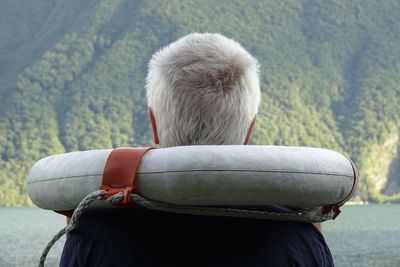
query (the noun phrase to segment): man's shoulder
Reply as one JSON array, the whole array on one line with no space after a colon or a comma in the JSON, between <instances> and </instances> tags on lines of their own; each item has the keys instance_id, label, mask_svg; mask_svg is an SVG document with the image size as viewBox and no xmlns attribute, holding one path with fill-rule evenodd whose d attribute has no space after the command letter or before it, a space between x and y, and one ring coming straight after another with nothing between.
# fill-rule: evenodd
<instances>
[{"instance_id":1,"label":"man's shoulder","mask_svg":"<svg viewBox=\"0 0 400 267\"><path fill-rule=\"evenodd\" d=\"M237 266L294 266L333 266L329 264L319 264L323 262L332 262L332 257L321 233L311 223L289 222L223 217L186 215L147 210L142 208L124 209L108 209L92 210L85 213L79 222L77 232L68 239L65 246L74 247L78 242L81 247L96 248L97 256L101 257L102 253L112 253L107 251L101 252L109 246L113 248L113 253L125 251L135 244L142 244L135 248L136 257L142 257L145 262L152 252L161 255L168 255L165 259L181 262L195 257L204 262L204 266L215 266L209 262L220 262L220 266L226 266L222 262L242 262ZM123 254L113 256L123 258Z\"/></svg>"},{"instance_id":2,"label":"man's shoulder","mask_svg":"<svg viewBox=\"0 0 400 267\"><path fill-rule=\"evenodd\" d=\"M135 232L138 229L165 233L165 235L174 232L174 236L180 233L189 233L210 236L217 234L234 235L238 238L246 238L250 236L254 239L257 232L257 237L262 237L275 242L285 242L288 240L298 240L304 242L319 242L324 243L325 241L320 231L310 223L295 222L254 219L214 216L204 216L181 214L150 210L143 208L138 207L134 208L96 209L85 212L82 216L78 225L78 228L102 233L119 231L127 233ZM270 211L286 211L279 207L269 207L264 209Z\"/></svg>"}]
</instances>

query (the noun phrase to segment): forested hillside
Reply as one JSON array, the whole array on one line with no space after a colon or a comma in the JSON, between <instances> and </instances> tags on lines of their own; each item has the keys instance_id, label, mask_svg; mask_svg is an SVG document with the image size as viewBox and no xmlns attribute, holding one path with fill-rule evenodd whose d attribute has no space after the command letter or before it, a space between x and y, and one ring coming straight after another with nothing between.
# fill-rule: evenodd
<instances>
[{"instance_id":1,"label":"forested hillside","mask_svg":"<svg viewBox=\"0 0 400 267\"><path fill-rule=\"evenodd\" d=\"M238 41L258 59L261 65L262 105L252 140L253 144L297 145L323 147L337 150L351 157L359 167L361 180L356 198L371 201L396 201L400 200L400 2L396 0L378 1L367 0L349 1L297 0L275 1L210 0L206 1L184 0L157 1L123 0L67 0L18 1L6 0L0 3L0 205L30 205L26 192L26 176L31 164L46 155L68 151L152 144L145 101L144 82L149 58L157 49L190 32L219 32Z\"/></svg>"}]
</instances>

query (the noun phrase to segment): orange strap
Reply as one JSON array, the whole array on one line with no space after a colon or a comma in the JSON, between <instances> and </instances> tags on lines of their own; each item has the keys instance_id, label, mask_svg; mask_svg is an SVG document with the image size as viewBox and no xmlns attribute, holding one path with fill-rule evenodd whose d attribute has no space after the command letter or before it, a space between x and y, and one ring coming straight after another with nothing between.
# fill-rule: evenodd
<instances>
[{"instance_id":1,"label":"orange strap","mask_svg":"<svg viewBox=\"0 0 400 267\"><path fill-rule=\"evenodd\" d=\"M135 181L136 173L142 158L145 153L152 148L150 147L142 147L138 148L119 148L112 150L107 160L103 174L100 190L107 190L107 193L101 199L106 199L114 195L119 192L123 192L124 196L122 200L116 205L129 205L132 192L135 192ZM67 211L54 211L56 212L70 218L72 215L74 210Z\"/></svg>"},{"instance_id":2,"label":"orange strap","mask_svg":"<svg viewBox=\"0 0 400 267\"><path fill-rule=\"evenodd\" d=\"M141 147L139 148L118 148L113 150L110 154L107 160L103 174L102 183L99 190L107 190L107 193L103 197L104 200L120 192L124 194L123 198L119 204L129 204L131 194L135 191L135 179L137 170L140 164L141 160L143 156L152 147Z\"/></svg>"}]
</instances>

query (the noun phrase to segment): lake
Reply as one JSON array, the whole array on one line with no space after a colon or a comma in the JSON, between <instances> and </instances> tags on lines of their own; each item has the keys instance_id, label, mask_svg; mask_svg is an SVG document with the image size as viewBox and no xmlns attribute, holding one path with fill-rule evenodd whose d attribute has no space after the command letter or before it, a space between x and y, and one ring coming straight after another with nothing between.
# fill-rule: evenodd
<instances>
[{"instance_id":1,"label":"lake","mask_svg":"<svg viewBox=\"0 0 400 267\"><path fill-rule=\"evenodd\" d=\"M341 267L347 266L378 267L400 267L400 205L365 205L363 206L346 206L342 208L342 213L336 220L324 223L323 232L333 255L336 266ZM36 266L42 250L55 233L65 225L65 218L52 212L33 208L0 208L0 266ZM57 266L65 239L61 239L51 250L45 266Z\"/></svg>"}]
</instances>

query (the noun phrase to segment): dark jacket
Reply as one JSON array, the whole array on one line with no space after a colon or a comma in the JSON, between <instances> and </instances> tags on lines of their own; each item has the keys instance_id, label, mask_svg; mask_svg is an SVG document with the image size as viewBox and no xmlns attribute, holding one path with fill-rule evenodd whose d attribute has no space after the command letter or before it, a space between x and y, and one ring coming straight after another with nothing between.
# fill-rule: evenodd
<instances>
[{"instance_id":1,"label":"dark jacket","mask_svg":"<svg viewBox=\"0 0 400 267\"><path fill-rule=\"evenodd\" d=\"M78 227L67 238L61 259L60 266L158 266L247 266L302 266L313 267L333 266L332 256L321 233L310 223L283 222L251 219L182 215L147 210L140 208L117 208L86 211L79 220Z\"/></svg>"}]
</instances>

